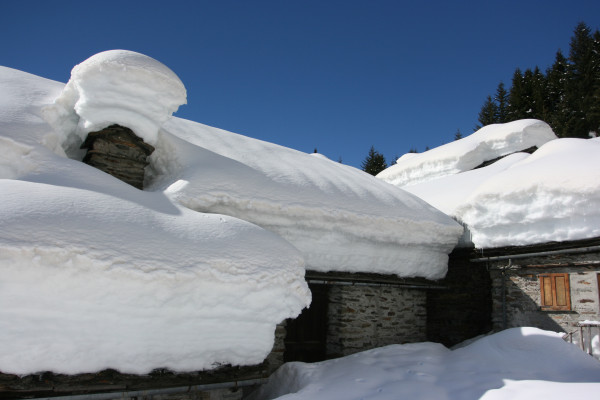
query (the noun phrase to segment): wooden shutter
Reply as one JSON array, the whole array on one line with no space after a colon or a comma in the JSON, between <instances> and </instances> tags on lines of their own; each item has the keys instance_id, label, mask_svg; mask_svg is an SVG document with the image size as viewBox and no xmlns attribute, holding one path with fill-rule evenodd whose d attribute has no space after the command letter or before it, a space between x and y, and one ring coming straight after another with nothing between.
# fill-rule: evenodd
<instances>
[{"instance_id":1,"label":"wooden shutter","mask_svg":"<svg viewBox=\"0 0 600 400\"><path fill-rule=\"evenodd\" d=\"M565 273L556 273L554 274L544 274L540 275L541 305L541 310L571 310L569 279L569 275Z\"/></svg>"}]
</instances>

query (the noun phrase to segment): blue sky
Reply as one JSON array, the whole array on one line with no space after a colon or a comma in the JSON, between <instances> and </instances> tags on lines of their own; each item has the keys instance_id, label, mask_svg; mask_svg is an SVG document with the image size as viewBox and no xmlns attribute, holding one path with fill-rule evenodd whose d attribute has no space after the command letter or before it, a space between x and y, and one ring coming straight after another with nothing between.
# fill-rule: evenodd
<instances>
[{"instance_id":1,"label":"blue sky","mask_svg":"<svg viewBox=\"0 0 600 400\"><path fill-rule=\"evenodd\" d=\"M73 66L100 51L123 48L143 53L168 65L181 79L188 90L188 103L174 115L307 152L318 151L336 161L359 167L373 144L389 161L413 148L420 151L452 141L458 128L464 136L471 133L477 122L477 115L487 95L494 93L500 80L509 85L515 68L550 67L559 48L567 55L574 26L582 20L593 29L600 29L600 1L447 1L323 1L176 1L59 1L3 0L0 16L0 64L66 83Z\"/></svg>"}]
</instances>

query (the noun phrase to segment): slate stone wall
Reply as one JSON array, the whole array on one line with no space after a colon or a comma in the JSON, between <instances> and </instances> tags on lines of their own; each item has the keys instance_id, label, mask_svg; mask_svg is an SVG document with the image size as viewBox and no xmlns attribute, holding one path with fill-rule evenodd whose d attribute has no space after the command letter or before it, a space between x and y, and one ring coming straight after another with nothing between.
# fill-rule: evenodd
<instances>
[{"instance_id":1,"label":"slate stone wall","mask_svg":"<svg viewBox=\"0 0 600 400\"><path fill-rule=\"evenodd\" d=\"M425 328L426 320L426 291L421 289L413 289L396 286L348 286L334 285L330 288L329 297L327 344L327 354L329 358L347 355L366 350L391 344L419 342L426 340Z\"/></svg>"},{"instance_id":2,"label":"slate stone wall","mask_svg":"<svg viewBox=\"0 0 600 400\"><path fill-rule=\"evenodd\" d=\"M490 262L490 274L492 281L493 312L492 317L493 325L495 330L506 328L524 326L532 326L549 330L569 332L576 330L576 323L585 320L600 320L600 301L598 283L598 274L600 274L600 251L591 253L531 257L523 258ZM541 292L539 275L544 273L565 273L569 274L571 310L565 311L541 311Z\"/></svg>"},{"instance_id":3,"label":"slate stone wall","mask_svg":"<svg viewBox=\"0 0 600 400\"><path fill-rule=\"evenodd\" d=\"M444 344L446 346L452 346L466 340L492 331L491 312L492 307L491 292L491 280L485 264L470 262L476 255L471 249L458 249L449 255L449 266L446 278L435 283L445 288L441 290L432 290L428 292L427 305L427 340Z\"/></svg>"}]
</instances>

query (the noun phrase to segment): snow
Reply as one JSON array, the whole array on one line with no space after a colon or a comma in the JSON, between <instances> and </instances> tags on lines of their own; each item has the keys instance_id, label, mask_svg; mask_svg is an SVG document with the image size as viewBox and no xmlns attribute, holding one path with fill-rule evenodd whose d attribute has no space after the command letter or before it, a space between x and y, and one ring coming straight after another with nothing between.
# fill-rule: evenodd
<instances>
[{"instance_id":1,"label":"snow","mask_svg":"<svg viewBox=\"0 0 600 400\"><path fill-rule=\"evenodd\" d=\"M311 364L296 362L284 364L258 392L254 393L252 399L364 399L389 399L408 398L416 400L443 399L523 399L542 398L551 400L569 398L579 395L584 399L600 391L600 363L561 339L562 334L540 330L536 328L513 328L478 340L452 351L437 343L419 343L389 346L367 351L342 358Z\"/></svg>"},{"instance_id":2,"label":"snow","mask_svg":"<svg viewBox=\"0 0 600 400\"><path fill-rule=\"evenodd\" d=\"M425 200L430 204L448 215L455 216L457 208L465 203L467 199L475 189L489 178L508 168L515 163L529 157L528 153L515 153L505 157L498 161L488 166L453 175L449 175L443 178L429 181L409 186L403 187L403 189Z\"/></svg>"},{"instance_id":3,"label":"snow","mask_svg":"<svg viewBox=\"0 0 600 400\"><path fill-rule=\"evenodd\" d=\"M547 143L530 156L516 163L481 183L455 212L455 216L469 226L473 243L479 248L526 245L554 241L565 241L600 237L600 141L584 139L564 138Z\"/></svg>"},{"instance_id":4,"label":"snow","mask_svg":"<svg viewBox=\"0 0 600 400\"><path fill-rule=\"evenodd\" d=\"M396 164L379 173L377 177L394 185L402 187L432 180L470 170L480 165L484 162L512 153L524 150L534 146L539 147L543 144L556 138L549 125L542 121L531 119L525 119L502 124L494 124L483 127L476 132L466 137L421 153L412 153L399 158Z\"/></svg>"},{"instance_id":5,"label":"snow","mask_svg":"<svg viewBox=\"0 0 600 400\"><path fill-rule=\"evenodd\" d=\"M63 132L66 140L68 135L74 131L84 140L89 132L99 130L114 123L129 127L148 143L154 145L161 125L169 119L179 106L186 103L186 91L183 84L174 72L161 63L143 54L125 50L111 50L96 54L73 68L70 79L60 96L55 100L54 105L45 109L45 116L57 131Z\"/></svg>"},{"instance_id":6,"label":"snow","mask_svg":"<svg viewBox=\"0 0 600 400\"><path fill-rule=\"evenodd\" d=\"M358 170L322 158L170 116L185 99L185 89L175 74L162 64L141 54L119 50L101 53L76 66L67 85L0 66L0 314L0 372L26 374L46 370L71 374L113 368L130 373L146 373L157 367L181 371L207 369L219 364L247 365L262 362L272 347L276 323L297 316L311 301L304 277L305 269L393 273L400 276L444 277L448 257L463 229L450 218L414 196ZM114 123L125 124L157 148L150 158L146 190L140 191L82 162L79 147L86 133Z\"/></svg>"},{"instance_id":7,"label":"snow","mask_svg":"<svg viewBox=\"0 0 600 400\"><path fill-rule=\"evenodd\" d=\"M532 154L516 153L506 156L486 167L469 170L462 168L449 169L447 162L460 149L464 150L464 143L453 142L424 153L420 164L423 168L430 167L429 176L438 178L425 181L416 179L401 188L417 196L458 221L465 226L465 235L459 245L486 248L535 244L557 241L569 241L596 237L600 236L600 196L600 141L568 138L556 139L541 143L553 135L545 123L533 120L522 120L506 124L491 125L483 128L466 139L476 136L480 144L478 149L494 147L489 143L508 143L515 140L515 134L540 136L533 141L540 147ZM534 142L523 142L523 145L511 148L526 147ZM474 166L484 158L479 158L477 162L471 163L470 168ZM411 155L408 160L420 159ZM459 162L465 166L462 155Z\"/></svg>"},{"instance_id":8,"label":"snow","mask_svg":"<svg viewBox=\"0 0 600 400\"><path fill-rule=\"evenodd\" d=\"M164 191L173 199L189 208L202 212L215 212L234 216L254 223L279 234L299 249L305 258L308 269L319 271L369 272L393 274L405 277L421 277L436 279L444 277L447 266L447 255L456 244L463 229L452 220L419 199L354 168L326 159L185 120L173 119L166 123L162 130L164 142L151 158L161 169L153 188Z\"/></svg>"}]
</instances>

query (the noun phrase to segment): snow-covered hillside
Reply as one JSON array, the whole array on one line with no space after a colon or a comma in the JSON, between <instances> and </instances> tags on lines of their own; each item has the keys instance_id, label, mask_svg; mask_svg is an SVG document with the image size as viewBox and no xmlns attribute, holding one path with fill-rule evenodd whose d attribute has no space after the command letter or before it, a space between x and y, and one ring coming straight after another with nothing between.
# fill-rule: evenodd
<instances>
[{"instance_id":1,"label":"snow-covered hillside","mask_svg":"<svg viewBox=\"0 0 600 400\"><path fill-rule=\"evenodd\" d=\"M416 197L354 169L328 160L170 116L185 99L185 89L175 74L162 64L138 53L114 51L97 55L75 67L67 85L0 66L0 368L1 372L24 374L45 370L72 373L110 368L139 373L163 366L177 371L210 368L214 363L251 364L261 362L271 349L276 323L297 316L311 299L304 277L304 269L375 272L440 279L446 272L447 258L463 229L451 219ZM138 130L139 135L154 146L144 192L81 162L80 145L87 132L115 122Z\"/></svg>"},{"instance_id":2,"label":"snow-covered hillside","mask_svg":"<svg viewBox=\"0 0 600 400\"><path fill-rule=\"evenodd\" d=\"M479 248L514 246L600 237L600 141L567 138L552 140L542 144L540 139L535 139L540 148L532 154L515 153L485 167L462 172L457 170L450 174L444 163L447 157L444 152L457 142L437 148L423 154L429 165L437 165L441 168L437 179L401 187L416 195L467 226L470 237L464 244L472 243ZM476 136L482 147L491 147L488 142L499 142L504 134L506 143L518 133L514 126L520 126L520 136L532 135L531 126L539 127L532 133L545 131L540 128L545 123L524 120L506 124L491 125L492 130L484 128L470 136ZM435 155L442 159L436 164ZM519 146L524 149L530 143Z\"/></svg>"}]
</instances>

